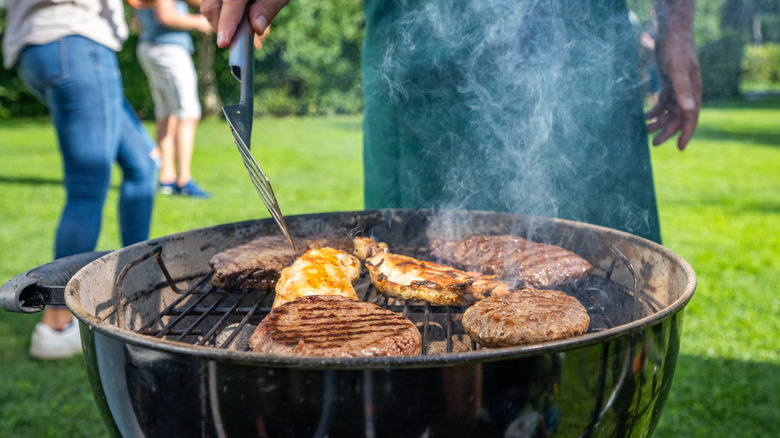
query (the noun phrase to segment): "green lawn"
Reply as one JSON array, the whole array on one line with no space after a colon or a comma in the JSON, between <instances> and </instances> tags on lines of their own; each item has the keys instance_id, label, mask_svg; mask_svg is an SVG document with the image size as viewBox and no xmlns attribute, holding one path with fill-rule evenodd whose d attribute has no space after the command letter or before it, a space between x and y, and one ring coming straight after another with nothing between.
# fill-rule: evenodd
<instances>
[{"instance_id":1,"label":"green lawn","mask_svg":"<svg viewBox=\"0 0 780 438\"><path fill-rule=\"evenodd\" d=\"M711 105L702 112L700 129L689 148L682 154L671 144L652 149L665 245L690 262L699 278L697 293L686 310L685 329L676 379L656 436L665 437L689 437L776 436L780 417L780 298L778 291L780 273L780 99ZM256 120L252 149L273 183L284 215L362 209L361 124L359 116L307 119ZM94 404L81 357L53 363L30 361L27 356L29 335L38 317L0 312L0 437L106 436ZM63 199L59 158L51 126L45 121L16 121L0 124L0 245L6 252L0 264L0 282L51 259L54 228ZM207 121L199 127L194 164L195 179L215 196L207 201L159 196L155 207L152 237L202 227L269 216L249 181L224 121ZM115 185L107 205L99 249L118 248Z\"/></svg>"},{"instance_id":2,"label":"green lawn","mask_svg":"<svg viewBox=\"0 0 780 438\"><path fill-rule=\"evenodd\" d=\"M700 127L692 143L683 154L669 145L654 149L653 156L664 244L687 260L698 274L697 292L687 309L681 355L673 388L656 436L777 437L780 423L780 262L780 100L755 101L714 105L702 112Z\"/></svg>"}]
</instances>

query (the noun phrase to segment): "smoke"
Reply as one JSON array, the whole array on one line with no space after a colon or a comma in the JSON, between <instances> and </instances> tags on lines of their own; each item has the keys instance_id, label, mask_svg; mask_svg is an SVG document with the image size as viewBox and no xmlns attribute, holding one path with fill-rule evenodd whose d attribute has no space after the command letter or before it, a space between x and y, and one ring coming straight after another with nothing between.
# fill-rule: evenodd
<instances>
[{"instance_id":1,"label":"smoke","mask_svg":"<svg viewBox=\"0 0 780 438\"><path fill-rule=\"evenodd\" d=\"M398 185L405 194L436 208L507 211L524 214L561 217L638 231L647 228L646 207L638 209L626 198L648 181L635 181L623 155L610 152L618 143L630 149L643 134L641 108L637 103L636 58L630 43L625 44L628 13L613 1L575 2L499 0L467 2L451 0L413 1L402 2L377 58L376 73L400 119L399 132L413 143L398 158L406 163ZM602 203L609 212L592 214L591 203Z\"/></svg>"}]
</instances>

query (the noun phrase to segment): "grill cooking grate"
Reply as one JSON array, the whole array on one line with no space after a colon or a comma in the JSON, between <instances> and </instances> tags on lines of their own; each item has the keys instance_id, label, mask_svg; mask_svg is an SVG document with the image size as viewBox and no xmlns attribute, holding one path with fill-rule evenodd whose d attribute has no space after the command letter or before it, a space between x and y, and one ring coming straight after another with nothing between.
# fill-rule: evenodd
<instances>
[{"instance_id":1,"label":"grill cooking grate","mask_svg":"<svg viewBox=\"0 0 780 438\"><path fill-rule=\"evenodd\" d=\"M162 259L160 247L127 264L120 273L115 286L115 307L119 328L128 329L124 314L133 303L122 297L122 285L129 272L143 261L154 257L165 279L152 293L174 292L176 298L161 311L137 328L130 328L140 334L183 343L225 349L248 350L247 341L255 326L270 312L274 296L274 290L230 291L213 286L211 282L212 273L194 279L190 277L174 280ZM637 294L638 280L630 261L613 246L614 260L606 272L594 272L582 285L566 292L579 300L587 310L591 320L588 332L599 332L632 321L644 314L657 312L661 306L646 294ZM460 322L465 306L441 306L423 302L409 302L378 294L365 273L355 287L358 295L362 299L403 315L418 325L423 339L423 355L476 350L482 348L468 338ZM611 280L613 272L618 264L625 266L634 278L633 289ZM183 288L180 284L192 284Z\"/></svg>"}]
</instances>

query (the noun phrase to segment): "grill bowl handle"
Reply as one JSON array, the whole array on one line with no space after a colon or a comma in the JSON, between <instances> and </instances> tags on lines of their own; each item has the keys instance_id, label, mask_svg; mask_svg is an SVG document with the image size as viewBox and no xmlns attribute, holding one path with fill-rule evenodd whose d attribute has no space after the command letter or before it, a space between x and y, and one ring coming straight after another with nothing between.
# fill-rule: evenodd
<instances>
[{"instance_id":1,"label":"grill bowl handle","mask_svg":"<svg viewBox=\"0 0 780 438\"><path fill-rule=\"evenodd\" d=\"M47 305L64 305L64 288L73 276L82 268L98 258L110 253L112 251L97 251L78 254L58 259L44 265L29 270L9 280L0 287L0 307L9 312L26 313L32 313L40 311Z\"/></svg>"}]
</instances>

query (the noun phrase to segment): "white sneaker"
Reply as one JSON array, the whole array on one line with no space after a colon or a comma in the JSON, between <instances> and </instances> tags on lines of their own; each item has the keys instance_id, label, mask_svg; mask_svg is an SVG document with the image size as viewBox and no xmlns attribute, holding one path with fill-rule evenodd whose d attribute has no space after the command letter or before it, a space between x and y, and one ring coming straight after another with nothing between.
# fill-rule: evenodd
<instances>
[{"instance_id":1,"label":"white sneaker","mask_svg":"<svg viewBox=\"0 0 780 438\"><path fill-rule=\"evenodd\" d=\"M82 353L78 321L74 318L72 322L62 330L55 330L48 326L42 323L37 324L32 335L30 351L30 356L35 359L48 360L65 358Z\"/></svg>"}]
</instances>

